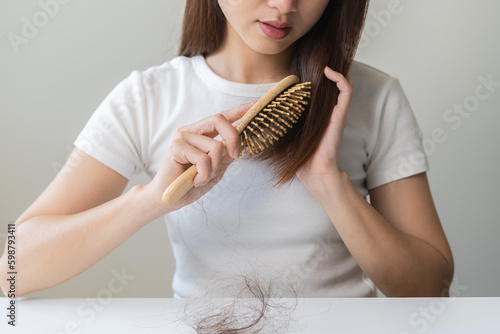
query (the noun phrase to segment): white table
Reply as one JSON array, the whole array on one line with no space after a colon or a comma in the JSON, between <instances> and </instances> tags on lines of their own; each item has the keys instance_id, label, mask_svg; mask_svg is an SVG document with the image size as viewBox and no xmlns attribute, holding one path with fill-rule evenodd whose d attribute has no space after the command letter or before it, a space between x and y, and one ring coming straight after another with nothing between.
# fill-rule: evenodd
<instances>
[{"instance_id":1,"label":"white table","mask_svg":"<svg viewBox=\"0 0 500 334\"><path fill-rule=\"evenodd\" d=\"M500 333L500 298L340 298L336 299L298 299L287 333L365 333L376 334L453 333ZM142 333L152 334L165 333L195 333L178 319L183 315L186 300L162 298L112 298L99 300L94 298L46 299L22 299L16 301L16 327L9 326L7 315L8 299L0 298L1 319L0 333L58 334L89 333Z\"/></svg>"}]
</instances>

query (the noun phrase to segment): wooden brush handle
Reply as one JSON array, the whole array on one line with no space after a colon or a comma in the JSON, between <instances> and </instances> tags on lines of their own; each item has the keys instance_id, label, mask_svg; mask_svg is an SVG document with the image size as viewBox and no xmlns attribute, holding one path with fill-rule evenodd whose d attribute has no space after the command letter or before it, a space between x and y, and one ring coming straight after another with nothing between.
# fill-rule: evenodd
<instances>
[{"instance_id":1,"label":"wooden brush handle","mask_svg":"<svg viewBox=\"0 0 500 334\"><path fill-rule=\"evenodd\" d=\"M239 135L243 130L257 114L267 106L274 98L280 94L289 87L294 84L299 83L299 78L294 75L290 75L285 78L279 82L268 91L247 111L237 123L234 127L235 127Z\"/></svg>"},{"instance_id":2,"label":"wooden brush handle","mask_svg":"<svg viewBox=\"0 0 500 334\"><path fill-rule=\"evenodd\" d=\"M289 87L299 82L299 78L294 75L290 75L279 82L268 91L247 111L234 127L240 135L243 130L258 113L262 110L277 96ZM162 201L167 205L175 203L187 193L193 186L193 180L197 172L196 165L193 165L189 168L173 181L163 194ZM225 144L225 140L221 141Z\"/></svg>"},{"instance_id":3,"label":"wooden brush handle","mask_svg":"<svg viewBox=\"0 0 500 334\"><path fill-rule=\"evenodd\" d=\"M194 178L197 173L196 165L192 165L178 177L173 181L163 194L162 199L163 203L168 205L172 204L176 202L181 198L194 186L193 182Z\"/></svg>"}]
</instances>

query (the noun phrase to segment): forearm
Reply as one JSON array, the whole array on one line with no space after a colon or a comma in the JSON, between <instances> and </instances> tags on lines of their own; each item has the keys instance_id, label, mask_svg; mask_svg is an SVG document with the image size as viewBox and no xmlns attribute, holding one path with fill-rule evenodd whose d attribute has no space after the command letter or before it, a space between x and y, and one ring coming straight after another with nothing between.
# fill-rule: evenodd
<instances>
[{"instance_id":1,"label":"forearm","mask_svg":"<svg viewBox=\"0 0 500 334\"><path fill-rule=\"evenodd\" d=\"M16 224L16 241L17 246L16 267L18 274L17 296L56 285L71 278L85 270L94 264L139 230L143 226L155 218L142 197L140 187L135 187L130 191L117 198L95 208L74 215L44 216L38 216ZM4 290L5 275L8 271L5 251L0 261L0 269L1 283Z\"/></svg>"},{"instance_id":2,"label":"forearm","mask_svg":"<svg viewBox=\"0 0 500 334\"><path fill-rule=\"evenodd\" d=\"M424 241L399 230L376 211L355 189L346 174L343 173L336 177L325 177L323 191L316 192L315 196L325 209L348 249L364 271L384 294L388 296L434 296L443 294L452 278L452 271L451 266L437 249Z\"/></svg>"}]
</instances>

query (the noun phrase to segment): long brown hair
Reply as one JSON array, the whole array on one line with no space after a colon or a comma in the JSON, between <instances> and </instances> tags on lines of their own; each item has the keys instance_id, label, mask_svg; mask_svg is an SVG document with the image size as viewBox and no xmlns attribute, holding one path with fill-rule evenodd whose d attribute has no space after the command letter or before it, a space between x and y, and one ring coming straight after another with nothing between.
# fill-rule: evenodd
<instances>
[{"instance_id":1,"label":"long brown hair","mask_svg":"<svg viewBox=\"0 0 500 334\"><path fill-rule=\"evenodd\" d=\"M325 77L323 73L324 67L328 66L346 76L352 63L362 31L366 15L369 0L330 0L323 14L317 23L309 32L294 43L294 51L291 64L291 74L297 75L301 81L312 81L312 96L306 116L301 118L300 122L292 129L270 150L264 151L259 157L270 161L275 170L278 179L277 184L283 184L293 179L296 173L311 157L317 149L329 123L330 116L337 101L339 92L335 84ZM226 20L216 0L187 0L186 4L179 55L191 57L197 55L207 55L217 50L224 39L226 26Z\"/></svg>"}]
</instances>

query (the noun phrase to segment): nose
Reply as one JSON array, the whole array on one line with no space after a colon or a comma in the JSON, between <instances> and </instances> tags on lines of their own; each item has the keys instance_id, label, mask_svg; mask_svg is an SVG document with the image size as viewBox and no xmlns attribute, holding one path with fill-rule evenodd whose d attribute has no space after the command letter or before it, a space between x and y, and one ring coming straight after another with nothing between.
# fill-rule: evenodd
<instances>
[{"instance_id":1,"label":"nose","mask_svg":"<svg viewBox=\"0 0 500 334\"><path fill-rule=\"evenodd\" d=\"M298 7L298 1L300 0L269 0L268 3L270 7L273 7L278 9L281 14L287 14L289 13L296 12Z\"/></svg>"}]
</instances>

